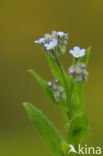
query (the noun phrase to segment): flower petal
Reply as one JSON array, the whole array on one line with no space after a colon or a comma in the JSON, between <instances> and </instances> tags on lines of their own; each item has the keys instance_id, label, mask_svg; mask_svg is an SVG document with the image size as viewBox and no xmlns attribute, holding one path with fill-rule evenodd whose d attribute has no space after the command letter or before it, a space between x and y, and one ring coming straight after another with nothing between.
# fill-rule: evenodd
<instances>
[{"instance_id":1,"label":"flower petal","mask_svg":"<svg viewBox=\"0 0 103 156\"><path fill-rule=\"evenodd\" d=\"M81 53L85 53L86 50L85 49L81 49Z\"/></svg>"},{"instance_id":2,"label":"flower petal","mask_svg":"<svg viewBox=\"0 0 103 156\"><path fill-rule=\"evenodd\" d=\"M80 54L80 56L84 56L85 54L86 49L85 51L85 49L81 49Z\"/></svg>"},{"instance_id":3,"label":"flower petal","mask_svg":"<svg viewBox=\"0 0 103 156\"><path fill-rule=\"evenodd\" d=\"M64 36L65 34L62 32L58 32L59 37L60 36Z\"/></svg>"},{"instance_id":4,"label":"flower petal","mask_svg":"<svg viewBox=\"0 0 103 156\"><path fill-rule=\"evenodd\" d=\"M48 44L44 44L44 48L45 46L46 48L50 45Z\"/></svg>"},{"instance_id":5,"label":"flower petal","mask_svg":"<svg viewBox=\"0 0 103 156\"><path fill-rule=\"evenodd\" d=\"M33 42L36 43L38 44L40 42L37 40Z\"/></svg>"},{"instance_id":6,"label":"flower petal","mask_svg":"<svg viewBox=\"0 0 103 156\"><path fill-rule=\"evenodd\" d=\"M72 50L69 51L73 56L74 52L73 50Z\"/></svg>"},{"instance_id":7,"label":"flower petal","mask_svg":"<svg viewBox=\"0 0 103 156\"><path fill-rule=\"evenodd\" d=\"M80 50L80 48L76 46L72 49L76 52L79 52Z\"/></svg>"}]
</instances>

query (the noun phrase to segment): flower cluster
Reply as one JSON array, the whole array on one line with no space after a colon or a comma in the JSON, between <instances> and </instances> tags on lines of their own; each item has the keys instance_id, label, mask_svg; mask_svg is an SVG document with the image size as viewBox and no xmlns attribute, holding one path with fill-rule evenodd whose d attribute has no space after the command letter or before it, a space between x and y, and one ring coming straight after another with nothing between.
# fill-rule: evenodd
<instances>
[{"instance_id":1,"label":"flower cluster","mask_svg":"<svg viewBox=\"0 0 103 156\"><path fill-rule=\"evenodd\" d=\"M69 69L69 73L71 78L74 82L79 83L87 80L88 72L84 69L86 68L85 64L81 63L77 64L75 64L70 67Z\"/></svg>"},{"instance_id":2,"label":"flower cluster","mask_svg":"<svg viewBox=\"0 0 103 156\"><path fill-rule=\"evenodd\" d=\"M55 99L58 103L60 100L64 100L66 98L65 95L63 87L59 86L59 80L56 79L53 84L50 80L48 83L48 87L52 89L53 90L53 94L55 98Z\"/></svg>"},{"instance_id":3,"label":"flower cluster","mask_svg":"<svg viewBox=\"0 0 103 156\"><path fill-rule=\"evenodd\" d=\"M57 55L55 56L61 55L59 54L64 54L66 50L66 46L68 37L68 34L66 34L63 32L59 32L53 31L51 35L50 34L46 34L44 37L39 39L40 40L34 41L34 42L40 45L42 49L48 52L48 53L53 52Z\"/></svg>"},{"instance_id":4,"label":"flower cluster","mask_svg":"<svg viewBox=\"0 0 103 156\"><path fill-rule=\"evenodd\" d=\"M52 58L56 58L54 57L57 56L61 54L64 54L66 50L67 40L68 38L68 34L63 32L52 31L52 34L45 34L44 37L39 39L40 40L34 41L34 42L40 45L42 49L48 53ZM85 69L85 64L79 62L81 61L80 58L82 57L86 54L86 50L85 49L81 49L77 46L76 46L71 50L69 50L69 53L73 55L74 61L73 65L69 68L69 73L71 78L74 82L79 83L83 81L86 81L87 79L88 74L86 70ZM52 85L53 85L52 88L53 86L55 91L56 90L55 94L54 93L55 97L59 97L60 95L59 89L60 88L56 89L58 87L54 86L50 81L48 84L49 88Z\"/></svg>"}]
</instances>

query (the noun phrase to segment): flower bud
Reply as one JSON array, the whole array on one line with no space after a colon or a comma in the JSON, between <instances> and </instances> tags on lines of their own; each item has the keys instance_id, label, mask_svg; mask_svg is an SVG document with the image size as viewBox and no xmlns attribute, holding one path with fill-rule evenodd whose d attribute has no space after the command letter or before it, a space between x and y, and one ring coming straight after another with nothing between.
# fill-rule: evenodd
<instances>
[{"instance_id":1,"label":"flower bud","mask_svg":"<svg viewBox=\"0 0 103 156\"><path fill-rule=\"evenodd\" d=\"M74 69L73 68L69 68L69 74L73 75L72 74L74 73Z\"/></svg>"},{"instance_id":2,"label":"flower bud","mask_svg":"<svg viewBox=\"0 0 103 156\"><path fill-rule=\"evenodd\" d=\"M84 69L83 74L84 76L88 76L88 72L85 70Z\"/></svg>"},{"instance_id":3,"label":"flower bud","mask_svg":"<svg viewBox=\"0 0 103 156\"><path fill-rule=\"evenodd\" d=\"M81 70L79 69L77 69L76 72L76 74L80 75L81 74Z\"/></svg>"},{"instance_id":4,"label":"flower bud","mask_svg":"<svg viewBox=\"0 0 103 156\"><path fill-rule=\"evenodd\" d=\"M53 90L56 91L57 89L56 85L53 85Z\"/></svg>"},{"instance_id":5,"label":"flower bud","mask_svg":"<svg viewBox=\"0 0 103 156\"><path fill-rule=\"evenodd\" d=\"M79 83L83 81L86 81L87 80L88 72L85 70L86 66L84 63L78 63L80 64L75 64L70 67L69 70L70 78L74 81L72 82Z\"/></svg>"},{"instance_id":6,"label":"flower bud","mask_svg":"<svg viewBox=\"0 0 103 156\"><path fill-rule=\"evenodd\" d=\"M84 70L86 67L86 65L82 63L80 65Z\"/></svg>"},{"instance_id":7,"label":"flower bud","mask_svg":"<svg viewBox=\"0 0 103 156\"><path fill-rule=\"evenodd\" d=\"M61 96L62 101L63 100L66 99L66 95L63 93Z\"/></svg>"},{"instance_id":8,"label":"flower bud","mask_svg":"<svg viewBox=\"0 0 103 156\"><path fill-rule=\"evenodd\" d=\"M83 81L87 81L87 76L83 76Z\"/></svg>"},{"instance_id":9,"label":"flower bud","mask_svg":"<svg viewBox=\"0 0 103 156\"><path fill-rule=\"evenodd\" d=\"M82 76L80 76L82 75L78 76L75 78L75 82L78 83L80 83L82 80Z\"/></svg>"},{"instance_id":10,"label":"flower bud","mask_svg":"<svg viewBox=\"0 0 103 156\"><path fill-rule=\"evenodd\" d=\"M59 80L57 78L55 81L55 84L59 84Z\"/></svg>"},{"instance_id":11,"label":"flower bud","mask_svg":"<svg viewBox=\"0 0 103 156\"><path fill-rule=\"evenodd\" d=\"M51 88L52 86L52 82L50 80L48 83L48 87Z\"/></svg>"},{"instance_id":12,"label":"flower bud","mask_svg":"<svg viewBox=\"0 0 103 156\"><path fill-rule=\"evenodd\" d=\"M54 91L54 96L56 100L56 101L60 101L60 94L58 90L55 92Z\"/></svg>"},{"instance_id":13,"label":"flower bud","mask_svg":"<svg viewBox=\"0 0 103 156\"><path fill-rule=\"evenodd\" d=\"M61 87L59 87L60 94L61 93L65 92L63 91L65 90Z\"/></svg>"}]
</instances>

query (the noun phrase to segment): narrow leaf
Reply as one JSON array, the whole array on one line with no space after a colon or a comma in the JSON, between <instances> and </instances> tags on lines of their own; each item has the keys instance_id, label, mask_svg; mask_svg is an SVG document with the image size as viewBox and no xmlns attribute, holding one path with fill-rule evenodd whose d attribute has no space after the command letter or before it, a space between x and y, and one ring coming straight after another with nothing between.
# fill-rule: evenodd
<instances>
[{"instance_id":1,"label":"narrow leaf","mask_svg":"<svg viewBox=\"0 0 103 156\"><path fill-rule=\"evenodd\" d=\"M87 137L89 133L88 120L85 114L84 113L82 114L81 115L76 117L71 121L69 129L68 139L68 143L71 144L76 145L80 143L85 139L87 138L85 137Z\"/></svg>"},{"instance_id":2,"label":"narrow leaf","mask_svg":"<svg viewBox=\"0 0 103 156\"><path fill-rule=\"evenodd\" d=\"M53 95L53 90L52 89L48 87L47 82L40 77L36 72L30 69L29 71L33 76L40 84L43 88L46 94L52 101L53 102L58 105L59 104L55 99Z\"/></svg>"},{"instance_id":3,"label":"narrow leaf","mask_svg":"<svg viewBox=\"0 0 103 156\"><path fill-rule=\"evenodd\" d=\"M82 60L82 64L83 62L86 66L87 65L89 60L91 47L89 47L86 51L86 53Z\"/></svg>"},{"instance_id":4,"label":"narrow leaf","mask_svg":"<svg viewBox=\"0 0 103 156\"><path fill-rule=\"evenodd\" d=\"M84 101L83 88L83 84L74 84L72 91L71 102L71 106L72 116L74 117L78 115L79 115L84 112Z\"/></svg>"},{"instance_id":5,"label":"narrow leaf","mask_svg":"<svg viewBox=\"0 0 103 156\"><path fill-rule=\"evenodd\" d=\"M48 120L42 113L41 111L40 111L32 105L28 103L24 103L24 106L29 116L37 130L42 138L46 144L50 149L54 155L55 156L63 156L63 154L61 150L61 145L62 139L59 133L58 132Z\"/></svg>"}]
</instances>

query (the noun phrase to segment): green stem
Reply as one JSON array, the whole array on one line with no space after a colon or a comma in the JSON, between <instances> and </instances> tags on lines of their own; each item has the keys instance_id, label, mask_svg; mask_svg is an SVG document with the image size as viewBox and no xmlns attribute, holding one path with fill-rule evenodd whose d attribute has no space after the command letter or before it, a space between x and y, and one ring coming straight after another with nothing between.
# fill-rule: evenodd
<instances>
[{"instance_id":1,"label":"green stem","mask_svg":"<svg viewBox=\"0 0 103 156\"><path fill-rule=\"evenodd\" d=\"M64 84L64 86L67 100L66 98L66 104L67 108L69 103L70 105L70 99L71 93L68 91L70 91L69 86L71 84L68 84L68 78L65 72L64 71L64 70L58 58L56 57L58 56L55 56L56 62L60 70ZM72 115L70 109L67 113L67 115L70 121L72 119Z\"/></svg>"},{"instance_id":2,"label":"green stem","mask_svg":"<svg viewBox=\"0 0 103 156\"><path fill-rule=\"evenodd\" d=\"M66 73L64 72L63 67L61 66L61 64L58 58L56 57L56 61L58 65L64 82L64 87L65 87L66 94L68 93L68 85L67 84L68 84L67 79L66 79ZM68 96L68 95L67 96Z\"/></svg>"}]
</instances>

